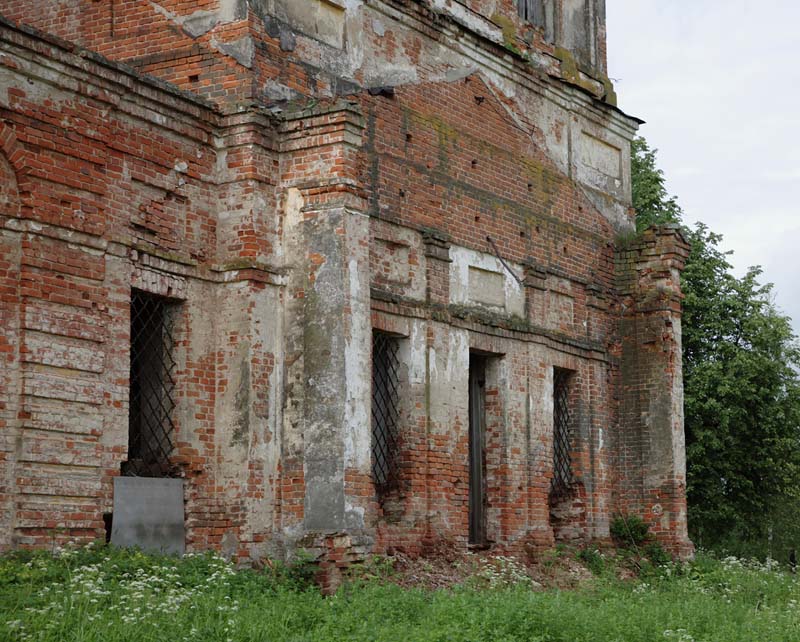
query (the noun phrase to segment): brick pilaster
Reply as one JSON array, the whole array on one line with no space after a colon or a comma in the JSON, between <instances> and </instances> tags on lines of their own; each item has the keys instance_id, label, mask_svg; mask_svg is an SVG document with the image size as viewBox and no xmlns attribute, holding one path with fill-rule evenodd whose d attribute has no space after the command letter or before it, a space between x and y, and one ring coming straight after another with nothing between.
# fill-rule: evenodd
<instances>
[{"instance_id":1,"label":"brick pilaster","mask_svg":"<svg viewBox=\"0 0 800 642\"><path fill-rule=\"evenodd\" d=\"M624 512L638 513L649 523L651 530L665 546L680 554L688 554L693 549L687 533L686 510L686 466L684 445L680 275L690 250L677 225L651 228L617 254L618 283L622 294L623 312L620 326L622 342L621 375L624 383L621 394L620 507Z\"/></svg>"}]
</instances>

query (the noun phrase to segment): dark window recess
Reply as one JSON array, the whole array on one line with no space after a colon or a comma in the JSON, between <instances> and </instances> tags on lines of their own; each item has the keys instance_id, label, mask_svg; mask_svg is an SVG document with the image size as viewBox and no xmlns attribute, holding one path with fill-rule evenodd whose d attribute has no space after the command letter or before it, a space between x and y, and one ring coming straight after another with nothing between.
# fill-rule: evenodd
<instances>
[{"instance_id":1,"label":"dark window recess","mask_svg":"<svg viewBox=\"0 0 800 642\"><path fill-rule=\"evenodd\" d=\"M131 326L128 460L122 464L122 474L128 476L155 477L172 477L177 472L170 464L169 458L173 450L174 429L173 414L175 407L175 378L174 340L171 321L175 304L166 299L133 289L131 296Z\"/></svg>"},{"instance_id":2,"label":"dark window recess","mask_svg":"<svg viewBox=\"0 0 800 642\"><path fill-rule=\"evenodd\" d=\"M539 27L544 27L545 21L544 0L517 0L517 4L518 12L521 18Z\"/></svg>"},{"instance_id":3,"label":"dark window recess","mask_svg":"<svg viewBox=\"0 0 800 642\"><path fill-rule=\"evenodd\" d=\"M564 497L569 493L572 481L571 444L571 426L572 422L570 402L570 382L571 372L560 368L554 368L554 420L553 443L553 475L550 492L552 498Z\"/></svg>"},{"instance_id":4,"label":"dark window recess","mask_svg":"<svg viewBox=\"0 0 800 642\"><path fill-rule=\"evenodd\" d=\"M397 486L399 469L399 393L398 363L399 340L393 336L378 332L373 332L372 355L372 471L374 483L380 495Z\"/></svg>"},{"instance_id":5,"label":"dark window recess","mask_svg":"<svg viewBox=\"0 0 800 642\"><path fill-rule=\"evenodd\" d=\"M487 545L486 510L487 506L486 483L486 454L485 450L486 414L486 357L470 353L469 373L469 545L482 547Z\"/></svg>"}]
</instances>

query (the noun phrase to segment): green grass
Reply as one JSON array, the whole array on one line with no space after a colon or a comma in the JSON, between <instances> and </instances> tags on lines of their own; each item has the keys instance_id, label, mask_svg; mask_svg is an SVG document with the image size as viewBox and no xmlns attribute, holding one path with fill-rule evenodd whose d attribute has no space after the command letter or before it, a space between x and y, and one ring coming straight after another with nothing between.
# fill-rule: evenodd
<instances>
[{"instance_id":1,"label":"green grass","mask_svg":"<svg viewBox=\"0 0 800 642\"><path fill-rule=\"evenodd\" d=\"M575 642L732 641L775 642L800 640L800 588L795 577L761 564L699 556L693 564L652 569L643 579L619 582L606 570L584 590L532 592L525 582L502 588L464 588L434 592L404 589L392 584L367 581L347 585L328 599L306 585L305 568L277 566L268 572L238 571L214 556L192 556L179 560L102 547L64 552L55 556L43 553L17 553L0 558L0 640L73 641L281 641L414 641L459 642L476 641Z\"/></svg>"}]
</instances>

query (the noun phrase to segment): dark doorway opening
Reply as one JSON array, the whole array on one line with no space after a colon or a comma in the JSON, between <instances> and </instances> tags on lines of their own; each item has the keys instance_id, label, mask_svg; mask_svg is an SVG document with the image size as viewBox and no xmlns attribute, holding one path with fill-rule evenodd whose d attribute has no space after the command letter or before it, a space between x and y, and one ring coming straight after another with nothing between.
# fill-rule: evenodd
<instances>
[{"instance_id":1,"label":"dark doorway opening","mask_svg":"<svg viewBox=\"0 0 800 642\"><path fill-rule=\"evenodd\" d=\"M485 451L486 415L485 409L486 373L486 356L471 353L469 367L469 544L475 546L483 546L487 545L486 512L486 455Z\"/></svg>"}]
</instances>

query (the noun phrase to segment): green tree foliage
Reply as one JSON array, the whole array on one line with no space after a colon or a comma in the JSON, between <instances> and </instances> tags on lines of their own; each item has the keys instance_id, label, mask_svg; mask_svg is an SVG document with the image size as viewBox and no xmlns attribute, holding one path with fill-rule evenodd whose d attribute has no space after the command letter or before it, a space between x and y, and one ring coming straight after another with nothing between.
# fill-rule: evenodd
<instances>
[{"instance_id":1,"label":"green tree foliage","mask_svg":"<svg viewBox=\"0 0 800 642\"><path fill-rule=\"evenodd\" d=\"M637 213L637 231L640 232L653 224L673 224L681 222L682 212L676 198L669 195L666 189L663 171L657 167L656 156L657 150L651 150L643 137L636 137L632 143L631 156L632 186L633 203Z\"/></svg>"},{"instance_id":2,"label":"green tree foliage","mask_svg":"<svg viewBox=\"0 0 800 642\"><path fill-rule=\"evenodd\" d=\"M693 246L681 281L684 293L683 342L689 521L693 539L702 546L725 546L741 552L768 554L769 538L774 535L777 550L773 554L784 554L795 538L800 545L800 525L794 519L800 488L800 355L789 319L774 306L771 285L760 285L761 268L753 267L741 279L735 276L728 258L730 254L720 248L722 237L698 222L693 229L684 227L684 234ZM675 198L668 195L663 174L656 166L656 153L639 137L633 146L632 161L633 194L640 230L652 224L681 223L682 212Z\"/></svg>"}]
</instances>

